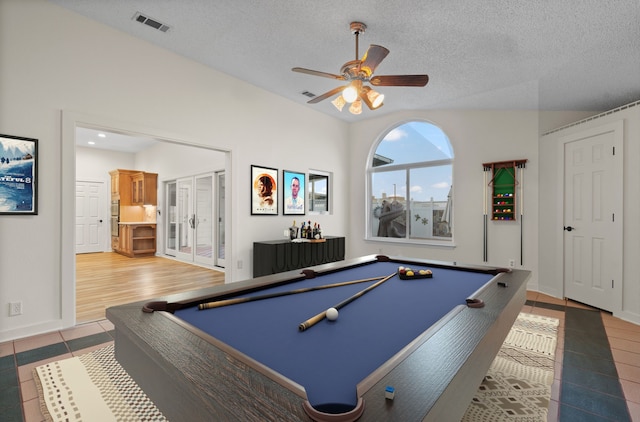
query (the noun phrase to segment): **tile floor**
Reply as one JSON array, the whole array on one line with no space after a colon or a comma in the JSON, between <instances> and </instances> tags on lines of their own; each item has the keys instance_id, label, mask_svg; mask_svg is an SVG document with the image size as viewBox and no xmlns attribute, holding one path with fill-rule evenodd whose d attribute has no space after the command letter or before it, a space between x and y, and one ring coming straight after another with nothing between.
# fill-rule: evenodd
<instances>
[{"instance_id":1,"label":"tile floor","mask_svg":"<svg viewBox=\"0 0 640 422\"><path fill-rule=\"evenodd\" d=\"M623 321L610 315L570 301L565 301L534 292L527 292L527 301L522 311L560 319L555 376L548 420L552 422L589 421L640 421L640 326ZM32 369L45 363L89 352L113 342L113 325L107 320L97 322L80 325L75 328L8 342L0 343L0 414L5 422L40 422L45 420L41 412Z\"/></svg>"}]
</instances>

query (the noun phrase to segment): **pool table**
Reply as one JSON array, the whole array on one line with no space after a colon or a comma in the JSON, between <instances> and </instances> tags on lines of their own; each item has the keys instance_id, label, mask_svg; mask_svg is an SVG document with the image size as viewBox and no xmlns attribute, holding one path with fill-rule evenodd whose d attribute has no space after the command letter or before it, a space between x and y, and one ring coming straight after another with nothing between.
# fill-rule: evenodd
<instances>
[{"instance_id":1,"label":"pool table","mask_svg":"<svg viewBox=\"0 0 640 422\"><path fill-rule=\"evenodd\" d=\"M106 315L116 328L116 358L169 420L315 420L319 421L384 420L460 420L471 399L525 301L528 271L375 255L283 273L143 302L109 308ZM399 276L399 267L432 271L429 278ZM241 303L204 309L199 305L234 298L250 298ZM334 321L324 317L325 310L338 306L340 315ZM301 324L316 315L319 322L303 330ZM358 282L325 289L325 286L350 281Z\"/></svg>"}]
</instances>

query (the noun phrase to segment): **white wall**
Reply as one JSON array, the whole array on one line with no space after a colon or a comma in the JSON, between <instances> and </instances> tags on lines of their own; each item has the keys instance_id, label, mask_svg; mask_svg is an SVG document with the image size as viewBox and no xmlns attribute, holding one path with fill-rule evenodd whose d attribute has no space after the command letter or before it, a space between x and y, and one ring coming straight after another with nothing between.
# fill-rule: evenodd
<instances>
[{"instance_id":1,"label":"white wall","mask_svg":"<svg viewBox=\"0 0 640 422\"><path fill-rule=\"evenodd\" d=\"M541 137L539 144L539 156L545 167L545 171L540 174L540 196L548 202L560 197L563 181L563 158L558 152L558 146L561 138L596 127L623 120L624 132L624 159L623 180L619 181L623 187L623 287L617 291L622 296L615 301L621 303L621 308L613 311L614 315L640 324L640 260L638 259L640 248L640 171L638 164L640 157L640 104L636 106L587 121ZM556 297L563 297L563 236L558 234L563 226L562 208L547 206L541 201L539 231L540 253L540 277L539 290Z\"/></svg>"},{"instance_id":2,"label":"white wall","mask_svg":"<svg viewBox=\"0 0 640 422\"><path fill-rule=\"evenodd\" d=\"M251 277L252 241L282 237L282 229L290 225L289 217L250 217L250 164L304 171L311 167L331 171L339 181L347 178L347 125L303 105L299 105L75 14L43 0L0 0L0 64L0 133L39 139L39 214L35 216L5 216L0 219L0 341L74 325L74 285L73 224L75 165L74 125L88 122L113 129L123 129L146 135L194 145L211 146L230 153L224 165L231 175L227 179L231 241L227 243L228 282ZM348 187L339 184L334 187L335 215L316 218L330 235L345 233ZM22 300L24 315L8 318L7 303ZM301 163L298 152L303 149L315 152L313 163Z\"/></svg>"},{"instance_id":3,"label":"white wall","mask_svg":"<svg viewBox=\"0 0 640 422\"><path fill-rule=\"evenodd\" d=\"M78 180L105 181L108 189L110 185L110 176L108 172L117 168L124 169L135 168L135 154L122 152L103 150L98 150L87 147L76 147L76 175Z\"/></svg>"}]
</instances>

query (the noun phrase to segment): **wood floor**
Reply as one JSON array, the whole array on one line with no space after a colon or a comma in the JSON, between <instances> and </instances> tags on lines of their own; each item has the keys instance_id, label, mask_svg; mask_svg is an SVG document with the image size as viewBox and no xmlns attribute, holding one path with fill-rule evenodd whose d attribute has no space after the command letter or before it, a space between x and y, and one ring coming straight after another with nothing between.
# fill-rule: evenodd
<instances>
[{"instance_id":1,"label":"wood floor","mask_svg":"<svg viewBox=\"0 0 640 422\"><path fill-rule=\"evenodd\" d=\"M225 273L176 261L171 259L153 256L149 257L130 258L111 252L76 255L76 321L80 323L104 319L106 307L154 298L160 296L223 284Z\"/></svg>"}]
</instances>

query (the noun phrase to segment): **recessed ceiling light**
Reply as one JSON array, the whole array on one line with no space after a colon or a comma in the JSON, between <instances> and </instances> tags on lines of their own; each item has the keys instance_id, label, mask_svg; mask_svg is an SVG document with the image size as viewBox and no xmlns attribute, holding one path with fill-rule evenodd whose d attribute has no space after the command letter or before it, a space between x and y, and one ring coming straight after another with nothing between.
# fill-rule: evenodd
<instances>
[{"instance_id":1,"label":"recessed ceiling light","mask_svg":"<svg viewBox=\"0 0 640 422\"><path fill-rule=\"evenodd\" d=\"M107 136L103 133L99 133L98 136L99 137L104 138Z\"/></svg>"},{"instance_id":2,"label":"recessed ceiling light","mask_svg":"<svg viewBox=\"0 0 640 422\"><path fill-rule=\"evenodd\" d=\"M93 141L88 141L88 144L91 145L95 145L95 142Z\"/></svg>"}]
</instances>

